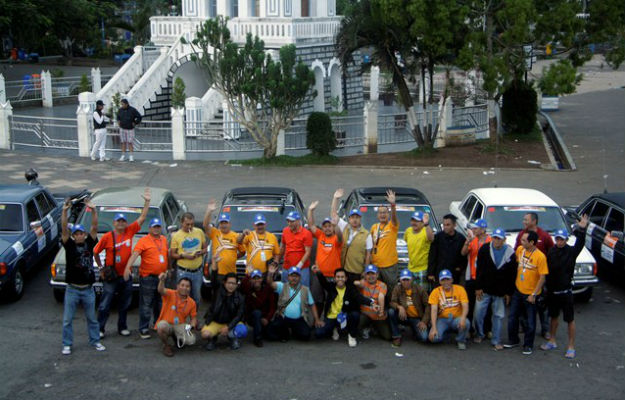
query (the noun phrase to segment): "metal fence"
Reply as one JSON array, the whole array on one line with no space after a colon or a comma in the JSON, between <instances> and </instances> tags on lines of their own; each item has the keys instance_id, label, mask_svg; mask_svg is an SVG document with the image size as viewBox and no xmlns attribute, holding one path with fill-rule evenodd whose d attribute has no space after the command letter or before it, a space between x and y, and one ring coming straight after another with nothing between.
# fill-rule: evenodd
<instances>
[{"instance_id":1,"label":"metal fence","mask_svg":"<svg viewBox=\"0 0 625 400\"><path fill-rule=\"evenodd\" d=\"M454 108L452 111L452 118L451 125L454 127L471 127L475 129L475 135L477 139L484 139L488 137L489 132L487 104L474 105L476 106L460 107Z\"/></svg>"},{"instance_id":2,"label":"metal fence","mask_svg":"<svg viewBox=\"0 0 625 400\"><path fill-rule=\"evenodd\" d=\"M22 101L37 100L42 100L41 81L40 76L36 75L34 76L26 76L21 80L6 81L5 83L6 99L11 102L14 103Z\"/></svg>"},{"instance_id":3,"label":"metal fence","mask_svg":"<svg viewBox=\"0 0 625 400\"><path fill-rule=\"evenodd\" d=\"M148 121L144 120L134 129L135 135L133 144L135 151L150 152L172 152L172 146L171 121ZM107 126L107 140L106 149L115 151L120 149L120 144L119 127L115 126Z\"/></svg>"},{"instance_id":4,"label":"metal fence","mask_svg":"<svg viewBox=\"0 0 625 400\"><path fill-rule=\"evenodd\" d=\"M11 140L12 148L23 146L30 147L65 149L78 149L78 145L77 122L76 118L62 118L40 117L17 115L13 114L10 118Z\"/></svg>"},{"instance_id":5,"label":"metal fence","mask_svg":"<svg viewBox=\"0 0 625 400\"><path fill-rule=\"evenodd\" d=\"M58 98L76 96L82 91L93 91L93 85L91 75L85 75L87 79L87 88L81 88L82 84L82 76L60 77L55 77L51 78L52 94L52 98ZM101 75L101 86L103 87L112 77L112 75Z\"/></svg>"},{"instance_id":6,"label":"metal fence","mask_svg":"<svg viewBox=\"0 0 625 400\"><path fill-rule=\"evenodd\" d=\"M378 145L391 144L410 143L415 141L409 125L406 113L393 113L391 114L382 114L378 115ZM431 124L435 126L438 122L438 109L425 112L421 111L416 113L417 125L423 127Z\"/></svg>"},{"instance_id":7,"label":"metal fence","mask_svg":"<svg viewBox=\"0 0 625 400\"><path fill-rule=\"evenodd\" d=\"M245 151L251 151L262 150L262 148L254 141L249 133L237 123L233 121L226 122L224 130L224 123L220 120L216 121L198 122L185 121L185 139L186 151L194 153L205 152L222 152Z\"/></svg>"},{"instance_id":8,"label":"metal fence","mask_svg":"<svg viewBox=\"0 0 625 400\"><path fill-rule=\"evenodd\" d=\"M337 149L349 147L364 146L364 118L360 113L358 115L336 116L331 117L332 128L337 140ZM298 118L293 121L290 128L285 133L285 150L302 150L306 149L306 127L307 119L303 118Z\"/></svg>"}]
</instances>

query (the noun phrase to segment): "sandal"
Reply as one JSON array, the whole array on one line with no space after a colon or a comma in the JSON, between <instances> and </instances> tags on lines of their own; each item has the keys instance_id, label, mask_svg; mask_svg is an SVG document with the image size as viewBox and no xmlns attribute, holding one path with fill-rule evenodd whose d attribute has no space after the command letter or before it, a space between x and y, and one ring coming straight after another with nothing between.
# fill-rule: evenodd
<instances>
[{"instance_id":1,"label":"sandal","mask_svg":"<svg viewBox=\"0 0 625 400\"><path fill-rule=\"evenodd\" d=\"M505 349L503 345L499 344L495 345L493 347L494 352L495 351L501 351Z\"/></svg>"},{"instance_id":2,"label":"sandal","mask_svg":"<svg viewBox=\"0 0 625 400\"><path fill-rule=\"evenodd\" d=\"M557 348L557 344L551 342L547 342L540 346L541 350L546 351L553 350Z\"/></svg>"},{"instance_id":3,"label":"sandal","mask_svg":"<svg viewBox=\"0 0 625 400\"><path fill-rule=\"evenodd\" d=\"M575 349L567 349L565 356L565 358L570 359L574 359L576 357L576 353Z\"/></svg>"}]
</instances>

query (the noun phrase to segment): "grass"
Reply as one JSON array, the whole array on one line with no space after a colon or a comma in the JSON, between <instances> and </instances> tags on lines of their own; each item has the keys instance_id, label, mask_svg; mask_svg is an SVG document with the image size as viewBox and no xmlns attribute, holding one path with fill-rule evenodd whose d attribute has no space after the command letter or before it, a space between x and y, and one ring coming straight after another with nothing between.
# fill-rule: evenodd
<instances>
[{"instance_id":1,"label":"grass","mask_svg":"<svg viewBox=\"0 0 625 400\"><path fill-rule=\"evenodd\" d=\"M435 157L438 152L438 150L434 148L430 147L419 147L411 150L402 154L406 156L406 157L413 158L431 158Z\"/></svg>"},{"instance_id":2,"label":"grass","mask_svg":"<svg viewBox=\"0 0 625 400\"><path fill-rule=\"evenodd\" d=\"M261 158L252 159L233 162L238 164L252 166L271 166L290 167L308 165L331 165L339 163L339 158L333 155L323 156L318 156L311 154L296 157L284 155L282 156L277 156L271 159Z\"/></svg>"}]
</instances>

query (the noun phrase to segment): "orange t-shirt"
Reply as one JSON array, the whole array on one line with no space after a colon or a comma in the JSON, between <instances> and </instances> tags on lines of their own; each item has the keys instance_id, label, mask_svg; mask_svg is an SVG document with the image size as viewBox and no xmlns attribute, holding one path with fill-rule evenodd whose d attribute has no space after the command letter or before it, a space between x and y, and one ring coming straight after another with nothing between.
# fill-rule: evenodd
<instances>
[{"instance_id":1,"label":"orange t-shirt","mask_svg":"<svg viewBox=\"0 0 625 400\"><path fill-rule=\"evenodd\" d=\"M219 257L221 260L217 263L218 269L218 274L223 275L230 273L236 273L236 262L238 258L238 252L239 250L243 251L241 246L237 244L238 233L231 231L224 235L218 228L211 227L209 234L209 237L211 241L212 254L217 254L219 251Z\"/></svg>"},{"instance_id":2,"label":"orange t-shirt","mask_svg":"<svg viewBox=\"0 0 625 400\"><path fill-rule=\"evenodd\" d=\"M518 260L517 276L515 284L517 288L522 294L529 295L534 291L541 275L548 275L548 267L545 255L537 248L531 252L525 250L523 246L519 246L516 251L516 255Z\"/></svg>"},{"instance_id":3,"label":"orange t-shirt","mask_svg":"<svg viewBox=\"0 0 625 400\"><path fill-rule=\"evenodd\" d=\"M176 290L166 289L166 294L162 296L162 306L160 314L155 324L156 325L159 321L163 320L173 325L182 324L187 322L187 318L190 317L191 319L195 318L197 313L195 301L189 296L183 301Z\"/></svg>"},{"instance_id":4,"label":"orange t-shirt","mask_svg":"<svg viewBox=\"0 0 625 400\"><path fill-rule=\"evenodd\" d=\"M283 230L281 239L285 246L285 250L283 266L286 270L291 267L297 265L305 253L305 247L312 247L313 241L312 233L307 229L301 226L297 232L293 232L289 227L285 227ZM307 268L310 264L310 258L303 264L302 268Z\"/></svg>"},{"instance_id":5,"label":"orange t-shirt","mask_svg":"<svg viewBox=\"0 0 625 400\"><path fill-rule=\"evenodd\" d=\"M161 273L166 271L168 264L168 247L166 237L161 234L157 240L150 235L148 235L141 238L137 243L133 250L141 255L141 263L139 269L139 273L141 277L145 277L149 275L158 275Z\"/></svg>"},{"instance_id":6,"label":"orange t-shirt","mask_svg":"<svg viewBox=\"0 0 625 400\"><path fill-rule=\"evenodd\" d=\"M374 246L372 253L372 263L380 268L385 268L395 265L398 261L398 257L396 244L398 235L399 225L395 225L391 220L382 227L380 223L375 224L372 226L370 231Z\"/></svg>"},{"instance_id":7,"label":"orange t-shirt","mask_svg":"<svg viewBox=\"0 0 625 400\"><path fill-rule=\"evenodd\" d=\"M492 239L491 239L490 235L486 235L486 237L484 240L480 241L478 237L474 237L470 243L468 248L469 250L469 264L471 276L471 280L476 280L476 263L478 252L483 244L490 243Z\"/></svg>"},{"instance_id":8,"label":"orange t-shirt","mask_svg":"<svg viewBox=\"0 0 625 400\"><path fill-rule=\"evenodd\" d=\"M375 302L374 304L378 304L378 298L381 293L384 297L387 292L387 285L378 279L375 284L371 284L364 279L361 279L361 286L360 290L362 295L369 298L373 298ZM385 320L387 316L385 309L381 318L375 310L374 311L373 305L361 305L361 313L365 314L368 317L373 320Z\"/></svg>"},{"instance_id":9,"label":"orange t-shirt","mask_svg":"<svg viewBox=\"0 0 625 400\"><path fill-rule=\"evenodd\" d=\"M341 264L340 256L341 257L342 244L339 241L338 236L334 234L328 237L321 229L316 229L314 235L317 240L316 263L323 275L327 277L333 277L336 269L340 268Z\"/></svg>"},{"instance_id":10,"label":"orange t-shirt","mask_svg":"<svg viewBox=\"0 0 625 400\"><path fill-rule=\"evenodd\" d=\"M435 288L431 293L428 300L430 305L438 305L438 316L441 318L449 318L447 317L457 318L462 316L462 303L469 303L468 297L465 288L459 285L453 284L450 291L445 291L442 286Z\"/></svg>"},{"instance_id":11,"label":"orange t-shirt","mask_svg":"<svg viewBox=\"0 0 625 400\"><path fill-rule=\"evenodd\" d=\"M113 231L105 233L96 245L94 249L94 256L100 254L104 249L106 251L105 265L115 265L115 269L119 275L123 275L126 266L131 254L133 238L136 233L140 231L140 225L135 221L126 227L125 231L121 235L116 233ZM115 245L115 261L113 261L113 238Z\"/></svg>"}]
</instances>

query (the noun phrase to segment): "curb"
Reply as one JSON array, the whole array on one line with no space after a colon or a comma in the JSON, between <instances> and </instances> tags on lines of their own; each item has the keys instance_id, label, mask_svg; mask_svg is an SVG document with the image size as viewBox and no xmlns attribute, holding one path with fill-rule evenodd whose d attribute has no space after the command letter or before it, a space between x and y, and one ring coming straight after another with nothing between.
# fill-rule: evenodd
<instances>
[{"instance_id":1,"label":"curb","mask_svg":"<svg viewBox=\"0 0 625 400\"><path fill-rule=\"evenodd\" d=\"M573 171L577 170L576 165L567 147L558 130L556 125L550 117L543 111L539 111L539 113L547 122L553 134L556 144L560 149L561 153L564 157L566 162L570 167L557 170L564 171L568 170ZM541 130L544 135L544 131L541 128ZM557 149L552 149L553 151L557 151ZM550 155L551 160L552 155Z\"/></svg>"}]
</instances>

